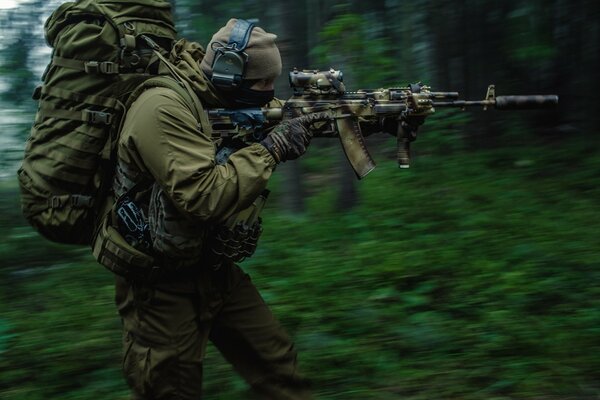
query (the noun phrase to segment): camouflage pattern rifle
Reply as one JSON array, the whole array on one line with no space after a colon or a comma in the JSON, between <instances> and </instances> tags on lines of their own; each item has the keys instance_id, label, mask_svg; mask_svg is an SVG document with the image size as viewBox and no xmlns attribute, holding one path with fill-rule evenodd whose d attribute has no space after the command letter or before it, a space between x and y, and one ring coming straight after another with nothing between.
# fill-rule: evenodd
<instances>
[{"instance_id":1,"label":"camouflage pattern rifle","mask_svg":"<svg viewBox=\"0 0 600 400\"><path fill-rule=\"evenodd\" d=\"M460 100L458 92L433 92L430 87L419 83L397 88L370 90L346 91L343 82L343 75L341 71L332 69L328 71L308 70L301 71L294 69L289 75L290 84L293 89L293 96L280 108L226 109L210 109L208 113L214 136L222 140L217 155L217 162L222 163L237 149L250 143L260 141L269 129L281 121L314 112L329 111L332 115L332 120L326 128L319 130L318 137L339 137L345 153L357 177L361 179L375 168L375 164L366 147L359 123L369 123L383 127L386 121L396 120L398 147L398 163L401 168L408 168L410 163L410 142L416 138L416 124L422 123L424 119L435 112L435 107L453 107L463 109L479 106L486 110L490 108L505 110L544 108L555 106L558 102L558 95L496 96L494 84L489 86L484 100L474 101Z\"/></svg>"}]
</instances>

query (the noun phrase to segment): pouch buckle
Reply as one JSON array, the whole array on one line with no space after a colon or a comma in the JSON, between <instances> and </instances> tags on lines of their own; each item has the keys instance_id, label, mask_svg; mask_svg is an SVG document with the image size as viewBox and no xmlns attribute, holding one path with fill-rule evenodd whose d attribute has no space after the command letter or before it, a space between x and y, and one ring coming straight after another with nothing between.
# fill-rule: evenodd
<instances>
[{"instance_id":1,"label":"pouch buckle","mask_svg":"<svg viewBox=\"0 0 600 400\"><path fill-rule=\"evenodd\" d=\"M112 121L112 115L111 113L96 111L85 109L83 112L83 118L86 123L91 124L99 124L110 125Z\"/></svg>"},{"instance_id":2,"label":"pouch buckle","mask_svg":"<svg viewBox=\"0 0 600 400\"><path fill-rule=\"evenodd\" d=\"M106 61L102 62L94 61L89 61L84 63L84 68L86 73L91 74L98 74L113 75L119 73L119 66L117 63Z\"/></svg>"}]
</instances>

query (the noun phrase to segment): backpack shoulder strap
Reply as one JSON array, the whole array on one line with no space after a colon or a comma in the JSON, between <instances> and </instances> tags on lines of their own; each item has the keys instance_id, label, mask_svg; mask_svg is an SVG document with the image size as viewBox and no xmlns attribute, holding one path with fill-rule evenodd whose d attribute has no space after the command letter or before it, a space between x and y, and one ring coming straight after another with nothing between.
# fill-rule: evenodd
<instances>
[{"instance_id":1,"label":"backpack shoulder strap","mask_svg":"<svg viewBox=\"0 0 600 400\"><path fill-rule=\"evenodd\" d=\"M149 79L145 81L136 88L129 97L126 106L127 110L131 105L141 94L143 92L151 88L158 87L162 87L170 89L174 91L181 96L195 118L200 124L204 132L210 137L212 134L212 129L206 113L199 98L193 91L191 87L183 79L179 80L173 77L165 75L161 75Z\"/></svg>"},{"instance_id":2,"label":"backpack shoulder strap","mask_svg":"<svg viewBox=\"0 0 600 400\"><path fill-rule=\"evenodd\" d=\"M200 102L196 103L193 99L192 96L182 84L170 76L166 75L160 75L147 79L134 89L134 90L128 98L126 105L126 109L129 109L133 102L144 92L149 89L158 87L167 88L172 90L182 97L192 113L198 121L200 118L200 114L203 110Z\"/></svg>"}]
</instances>

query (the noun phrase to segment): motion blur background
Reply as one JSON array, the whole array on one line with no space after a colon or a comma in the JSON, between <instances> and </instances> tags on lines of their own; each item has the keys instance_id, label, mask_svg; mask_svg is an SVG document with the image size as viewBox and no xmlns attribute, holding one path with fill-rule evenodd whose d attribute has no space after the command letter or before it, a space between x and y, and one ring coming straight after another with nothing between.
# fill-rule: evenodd
<instances>
[{"instance_id":1,"label":"motion blur background","mask_svg":"<svg viewBox=\"0 0 600 400\"><path fill-rule=\"evenodd\" d=\"M464 98L483 99L487 85L495 82L498 94L557 93L561 103L555 111L440 111L421 128L410 171L397 169L394 139L380 135L367 140L379 168L357 183L336 141L315 140L306 157L279 169L271 185L274 194L264 218L266 229L255 257L242 264L298 344L301 369L313 380L318 399L600 399L600 77L600 2L589 0L415 0L325 1L303 0L205 1L175 0L175 8L180 35L204 43L231 17L260 18L260 25L278 34L285 70L292 67L343 68L348 89L385 87L421 81L440 91L459 91ZM43 22L60 0L0 0L0 397L4 399L126 399L127 391L120 374L120 324L112 302L112 276L94 262L88 249L60 246L47 242L30 229L20 215L15 174L36 106L30 97L49 58L50 49L44 45ZM205 365L206 399L250 399L245 385L211 346ZM290 95L285 74L278 83L278 97Z\"/></svg>"}]
</instances>

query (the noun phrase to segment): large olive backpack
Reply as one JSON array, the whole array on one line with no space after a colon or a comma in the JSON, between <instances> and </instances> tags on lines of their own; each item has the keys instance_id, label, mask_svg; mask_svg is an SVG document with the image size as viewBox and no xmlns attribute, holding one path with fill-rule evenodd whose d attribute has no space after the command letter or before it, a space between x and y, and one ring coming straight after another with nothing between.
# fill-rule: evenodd
<instances>
[{"instance_id":1,"label":"large olive backpack","mask_svg":"<svg viewBox=\"0 0 600 400\"><path fill-rule=\"evenodd\" d=\"M26 145L24 159L18 174L21 191L22 210L29 223L47 238L57 242L75 244L90 244L101 205L111 184L114 165L114 149L128 97L135 88L153 76L153 65L158 59L150 47L157 42L168 48L177 35L173 25L170 3L165 0L83 0L62 4L45 22L45 33L48 44L53 48L52 58L42 78L43 84L34 91L34 99L40 101L34 124Z\"/></svg>"}]
</instances>

